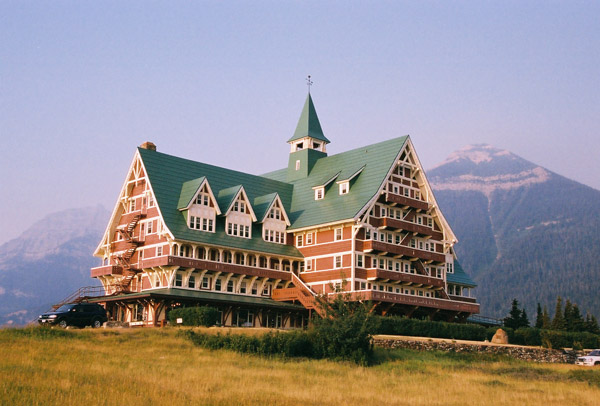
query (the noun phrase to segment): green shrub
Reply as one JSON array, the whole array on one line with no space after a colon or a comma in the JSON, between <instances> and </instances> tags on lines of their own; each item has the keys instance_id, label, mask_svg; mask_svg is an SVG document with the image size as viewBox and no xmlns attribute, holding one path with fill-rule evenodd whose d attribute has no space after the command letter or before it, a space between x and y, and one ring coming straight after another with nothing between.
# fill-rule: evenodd
<instances>
[{"instance_id":1,"label":"green shrub","mask_svg":"<svg viewBox=\"0 0 600 406\"><path fill-rule=\"evenodd\" d=\"M543 346L556 349L581 347L584 348L600 348L600 336L587 332L578 332L580 333L551 330L541 330L541 342Z\"/></svg>"},{"instance_id":2,"label":"green shrub","mask_svg":"<svg viewBox=\"0 0 600 406\"><path fill-rule=\"evenodd\" d=\"M425 320L411 319L404 317L388 317L376 316L374 324L373 334L384 334L443 338L482 341L487 338L488 332L483 326L471 324L462 324ZM497 329L493 329L492 337Z\"/></svg>"},{"instance_id":3,"label":"green shrub","mask_svg":"<svg viewBox=\"0 0 600 406\"><path fill-rule=\"evenodd\" d=\"M210 307L189 307L185 308L180 308L174 309L169 312L169 321L176 326L178 317L182 319L182 325L187 326L204 326L209 327L214 325L217 323L219 315L217 309Z\"/></svg>"}]
</instances>

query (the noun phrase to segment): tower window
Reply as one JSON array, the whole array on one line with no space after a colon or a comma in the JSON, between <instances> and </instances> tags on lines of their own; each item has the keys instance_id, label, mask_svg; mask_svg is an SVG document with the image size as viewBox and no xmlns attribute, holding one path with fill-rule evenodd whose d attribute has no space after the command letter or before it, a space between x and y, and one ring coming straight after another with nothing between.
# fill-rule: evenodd
<instances>
[{"instance_id":1,"label":"tower window","mask_svg":"<svg viewBox=\"0 0 600 406\"><path fill-rule=\"evenodd\" d=\"M300 169L300 160L296 160L295 169L296 171Z\"/></svg>"}]
</instances>

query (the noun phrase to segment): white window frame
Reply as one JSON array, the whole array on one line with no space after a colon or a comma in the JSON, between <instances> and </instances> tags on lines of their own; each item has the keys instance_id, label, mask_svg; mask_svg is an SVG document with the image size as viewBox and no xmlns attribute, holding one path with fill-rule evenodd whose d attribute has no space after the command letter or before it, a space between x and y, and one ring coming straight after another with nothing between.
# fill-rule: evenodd
<instances>
[{"instance_id":1,"label":"white window frame","mask_svg":"<svg viewBox=\"0 0 600 406\"><path fill-rule=\"evenodd\" d=\"M315 200L322 200L324 197L324 188L322 187L320 187L315 189Z\"/></svg>"},{"instance_id":2,"label":"white window frame","mask_svg":"<svg viewBox=\"0 0 600 406\"><path fill-rule=\"evenodd\" d=\"M334 269L339 269L343 267L342 255L338 255L334 256Z\"/></svg>"},{"instance_id":3,"label":"white window frame","mask_svg":"<svg viewBox=\"0 0 600 406\"><path fill-rule=\"evenodd\" d=\"M343 182L339 184L339 193L340 195L344 195L349 193L349 182Z\"/></svg>"},{"instance_id":4,"label":"white window frame","mask_svg":"<svg viewBox=\"0 0 600 406\"><path fill-rule=\"evenodd\" d=\"M334 241L339 241L343 240L343 227L339 227L334 229ZM338 234L339 231L339 236Z\"/></svg>"}]
</instances>

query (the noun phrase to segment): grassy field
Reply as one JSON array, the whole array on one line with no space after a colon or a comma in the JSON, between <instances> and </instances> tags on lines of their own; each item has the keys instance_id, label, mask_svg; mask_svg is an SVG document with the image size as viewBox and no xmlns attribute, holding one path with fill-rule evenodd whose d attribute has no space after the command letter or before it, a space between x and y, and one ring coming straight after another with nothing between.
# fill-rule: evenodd
<instances>
[{"instance_id":1,"label":"grassy field","mask_svg":"<svg viewBox=\"0 0 600 406\"><path fill-rule=\"evenodd\" d=\"M389 351L377 350L377 365L369 367L359 367L353 364L326 361L269 359L223 351L210 351L196 347L175 329L85 330L53 330L36 328L17 330L0 330L0 405L253 405L571 405L598 405L600 401L600 370L566 365L533 364L497 357L433 352L425 353L402 350Z\"/></svg>"}]
</instances>

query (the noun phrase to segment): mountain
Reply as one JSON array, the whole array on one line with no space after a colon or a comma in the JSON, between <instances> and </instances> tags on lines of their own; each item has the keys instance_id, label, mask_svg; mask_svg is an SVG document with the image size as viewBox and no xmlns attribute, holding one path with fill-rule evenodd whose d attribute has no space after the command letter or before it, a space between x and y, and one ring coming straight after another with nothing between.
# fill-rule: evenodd
<instances>
[{"instance_id":1,"label":"mountain","mask_svg":"<svg viewBox=\"0 0 600 406\"><path fill-rule=\"evenodd\" d=\"M36 318L39 312L48 310L53 304L61 300L81 287L97 284L89 275L90 268L101 263L92 254L101 238L110 213L101 206L90 208L73 209L51 214L36 223L20 236L0 246L0 325L15 325L24 324Z\"/></svg>"},{"instance_id":2,"label":"mountain","mask_svg":"<svg viewBox=\"0 0 600 406\"><path fill-rule=\"evenodd\" d=\"M471 145L451 154L446 161L427 172L439 206L460 241L455 248L461 264L478 284L477 295L481 305L481 314L496 317L507 316L513 297L525 305L530 321L534 321L537 301L546 306L552 314L557 295L578 304L581 310L600 316L600 267L597 260L600 244L600 191L563 177L507 151L487 145Z\"/></svg>"}]
</instances>

